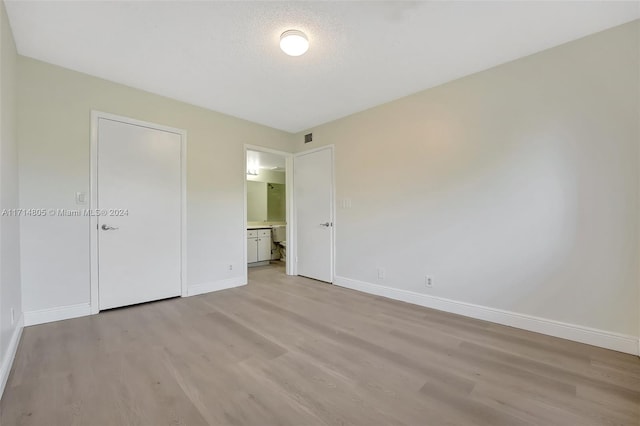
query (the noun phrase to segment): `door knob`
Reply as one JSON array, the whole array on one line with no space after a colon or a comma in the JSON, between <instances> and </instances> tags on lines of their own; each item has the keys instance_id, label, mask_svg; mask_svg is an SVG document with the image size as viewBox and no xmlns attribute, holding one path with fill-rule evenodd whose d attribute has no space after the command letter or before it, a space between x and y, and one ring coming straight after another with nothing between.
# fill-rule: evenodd
<instances>
[{"instance_id":1,"label":"door knob","mask_svg":"<svg viewBox=\"0 0 640 426\"><path fill-rule=\"evenodd\" d=\"M118 227L114 227L104 224L101 227L101 229L106 231L111 230L115 230L119 229Z\"/></svg>"},{"instance_id":2,"label":"door knob","mask_svg":"<svg viewBox=\"0 0 640 426\"><path fill-rule=\"evenodd\" d=\"M321 223L320 226L326 227L330 227L331 225L331 223L329 222L324 222L326 223Z\"/></svg>"}]
</instances>

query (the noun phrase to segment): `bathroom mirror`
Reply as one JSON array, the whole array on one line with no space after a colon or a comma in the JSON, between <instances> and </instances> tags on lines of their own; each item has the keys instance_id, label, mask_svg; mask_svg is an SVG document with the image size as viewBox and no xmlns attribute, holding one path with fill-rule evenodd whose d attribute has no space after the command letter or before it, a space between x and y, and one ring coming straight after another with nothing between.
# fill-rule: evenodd
<instances>
[{"instance_id":1,"label":"bathroom mirror","mask_svg":"<svg viewBox=\"0 0 640 426\"><path fill-rule=\"evenodd\" d=\"M286 200L285 185L277 183L267 183L267 220L270 222L285 222L286 218Z\"/></svg>"},{"instance_id":2,"label":"bathroom mirror","mask_svg":"<svg viewBox=\"0 0 640 426\"><path fill-rule=\"evenodd\" d=\"M267 220L267 182L247 181L247 222L263 222Z\"/></svg>"},{"instance_id":3,"label":"bathroom mirror","mask_svg":"<svg viewBox=\"0 0 640 426\"><path fill-rule=\"evenodd\" d=\"M247 224L252 225L266 225L282 223L286 222L286 193L285 188L286 178L284 157L279 155L254 151L247 151L247 173L246 177L247 191Z\"/></svg>"},{"instance_id":4,"label":"bathroom mirror","mask_svg":"<svg viewBox=\"0 0 640 426\"><path fill-rule=\"evenodd\" d=\"M286 195L285 184L278 183L251 181L247 181L247 222L284 222L286 219Z\"/></svg>"}]
</instances>

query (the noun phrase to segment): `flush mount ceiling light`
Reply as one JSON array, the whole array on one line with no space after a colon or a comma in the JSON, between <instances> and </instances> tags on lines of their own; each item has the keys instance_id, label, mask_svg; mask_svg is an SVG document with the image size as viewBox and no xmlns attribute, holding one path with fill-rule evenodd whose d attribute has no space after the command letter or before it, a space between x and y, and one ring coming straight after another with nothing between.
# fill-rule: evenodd
<instances>
[{"instance_id":1,"label":"flush mount ceiling light","mask_svg":"<svg viewBox=\"0 0 640 426\"><path fill-rule=\"evenodd\" d=\"M303 54L308 50L309 46L309 42L306 35L302 31L296 30L287 30L281 34L280 39L280 47L287 55L292 56L299 56Z\"/></svg>"}]
</instances>

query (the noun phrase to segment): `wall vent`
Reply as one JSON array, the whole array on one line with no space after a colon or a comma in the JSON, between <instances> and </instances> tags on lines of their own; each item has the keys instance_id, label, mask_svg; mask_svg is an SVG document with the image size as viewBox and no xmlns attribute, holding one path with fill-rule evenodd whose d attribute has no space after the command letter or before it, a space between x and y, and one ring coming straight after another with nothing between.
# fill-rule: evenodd
<instances>
[{"instance_id":1,"label":"wall vent","mask_svg":"<svg viewBox=\"0 0 640 426\"><path fill-rule=\"evenodd\" d=\"M312 142L312 133L308 133L310 134L306 134L304 138L304 142L307 143Z\"/></svg>"}]
</instances>

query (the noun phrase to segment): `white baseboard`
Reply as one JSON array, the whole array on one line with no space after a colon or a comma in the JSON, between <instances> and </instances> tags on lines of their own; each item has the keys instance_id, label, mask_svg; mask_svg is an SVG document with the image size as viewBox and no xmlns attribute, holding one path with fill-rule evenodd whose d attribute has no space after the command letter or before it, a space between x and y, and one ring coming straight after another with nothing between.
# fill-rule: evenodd
<instances>
[{"instance_id":1,"label":"white baseboard","mask_svg":"<svg viewBox=\"0 0 640 426\"><path fill-rule=\"evenodd\" d=\"M247 284L246 278L244 276L240 276L218 281L202 283L188 286L187 292L187 296L191 296L237 287L242 286Z\"/></svg>"},{"instance_id":2,"label":"white baseboard","mask_svg":"<svg viewBox=\"0 0 640 426\"><path fill-rule=\"evenodd\" d=\"M34 311L24 312L24 325L29 326L46 323L68 319L91 315L91 307L89 303L84 303L80 304L45 309Z\"/></svg>"},{"instance_id":3,"label":"white baseboard","mask_svg":"<svg viewBox=\"0 0 640 426\"><path fill-rule=\"evenodd\" d=\"M640 339L634 336L621 334L543 318L453 300L365 282L336 276L333 283L342 287L443 311L514 327L604 348L640 356Z\"/></svg>"},{"instance_id":4,"label":"white baseboard","mask_svg":"<svg viewBox=\"0 0 640 426\"><path fill-rule=\"evenodd\" d=\"M0 398L1 398L8 380L15 357L21 337L24 325L24 316L22 314L17 323L13 333L0 368Z\"/></svg>"},{"instance_id":5,"label":"white baseboard","mask_svg":"<svg viewBox=\"0 0 640 426\"><path fill-rule=\"evenodd\" d=\"M91 315L92 313L90 304L85 303L83 304L72 305L27 312L24 313L24 325L29 326L57 321L74 318ZM246 280L243 276L218 281L205 283L188 286L187 291L187 296L192 296L205 293L241 286L246 284Z\"/></svg>"}]
</instances>

